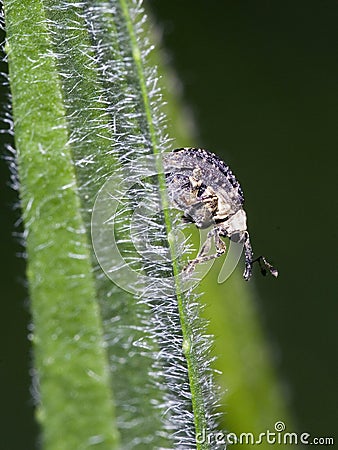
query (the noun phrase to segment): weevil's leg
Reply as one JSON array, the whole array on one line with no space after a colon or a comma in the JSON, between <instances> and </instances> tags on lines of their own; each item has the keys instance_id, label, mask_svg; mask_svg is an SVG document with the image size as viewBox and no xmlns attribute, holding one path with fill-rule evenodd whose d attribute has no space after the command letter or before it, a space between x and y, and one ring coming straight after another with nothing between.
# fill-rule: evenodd
<instances>
[{"instance_id":1,"label":"weevil's leg","mask_svg":"<svg viewBox=\"0 0 338 450\"><path fill-rule=\"evenodd\" d=\"M220 239L219 231L217 227L216 227L209 231L205 242L196 258L188 263L184 270L185 274L190 274L194 269L197 264L203 263L218 257L225 253L226 249L226 244ZM215 240L216 253L212 255L206 254L210 251L211 243L213 236Z\"/></svg>"},{"instance_id":2,"label":"weevil's leg","mask_svg":"<svg viewBox=\"0 0 338 450\"><path fill-rule=\"evenodd\" d=\"M189 261L189 262L184 269L184 272L187 274L191 273L194 269L196 265L197 264L201 262L201 258L203 260L209 251L211 247L211 242L215 232L214 229L213 229L208 232L207 237L197 256L194 260Z\"/></svg>"},{"instance_id":3,"label":"weevil's leg","mask_svg":"<svg viewBox=\"0 0 338 450\"><path fill-rule=\"evenodd\" d=\"M220 231L218 227L216 228L215 229L215 240L216 252L217 252L215 257L218 257L225 253L226 249L226 244L222 240L220 236Z\"/></svg>"},{"instance_id":4,"label":"weevil's leg","mask_svg":"<svg viewBox=\"0 0 338 450\"><path fill-rule=\"evenodd\" d=\"M197 166L193 171L192 175L193 179L197 182L201 182L202 176L202 172L200 168L200 167Z\"/></svg>"},{"instance_id":5,"label":"weevil's leg","mask_svg":"<svg viewBox=\"0 0 338 450\"><path fill-rule=\"evenodd\" d=\"M257 262L259 264L261 272L263 276L266 276L267 272L267 269L271 274L271 275L277 278L278 276L278 270L268 262L264 256L259 256L259 257L252 261L252 263Z\"/></svg>"},{"instance_id":6,"label":"weevil's leg","mask_svg":"<svg viewBox=\"0 0 338 450\"><path fill-rule=\"evenodd\" d=\"M201 169L198 167L196 167L193 171L192 176L189 176L189 179L191 187L191 192L197 195L197 194L202 183L201 177L202 175Z\"/></svg>"},{"instance_id":7,"label":"weevil's leg","mask_svg":"<svg viewBox=\"0 0 338 450\"><path fill-rule=\"evenodd\" d=\"M214 191L210 186L207 186L202 195L199 197L212 213L214 217L216 214L217 209L218 205L218 197Z\"/></svg>"}]
</instances>

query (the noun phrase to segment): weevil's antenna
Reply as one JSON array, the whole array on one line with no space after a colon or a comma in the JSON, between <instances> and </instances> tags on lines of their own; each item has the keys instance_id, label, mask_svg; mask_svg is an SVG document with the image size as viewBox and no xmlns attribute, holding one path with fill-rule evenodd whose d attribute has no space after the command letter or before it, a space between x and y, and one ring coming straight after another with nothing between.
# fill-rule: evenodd
<instances>
[{"instance_id":1,"label":"weevil's antenna","mask_svg":"<svg viewBox=\"0 0 338 450\"><path fill-rule=\"evenodd\" d=\"M268 262L264 256L259 256L259 257L253 260L252 263L258 262L261 272L263 276L266 276L268 270L270 273L270 274L276 278L278 277L278 270Z\"/></svg>"},{"instance_id":2,"label":"weevil's antenna","mask_svg":"<svg viewBox=\"0 0 338 450\"><path fill-rule=\"evenodd\" d=\"M251 278L252 272L252 267L255 262L259 264L262 275L266 276L268 272L277 279L278 275L278 270L268 262L264 256L260 256L252 260L253 254L248 231L247 233L246 231L244 243L245 257L245 270L243 274L244 279L247 281Z\"/></svg>"}]
</instances>

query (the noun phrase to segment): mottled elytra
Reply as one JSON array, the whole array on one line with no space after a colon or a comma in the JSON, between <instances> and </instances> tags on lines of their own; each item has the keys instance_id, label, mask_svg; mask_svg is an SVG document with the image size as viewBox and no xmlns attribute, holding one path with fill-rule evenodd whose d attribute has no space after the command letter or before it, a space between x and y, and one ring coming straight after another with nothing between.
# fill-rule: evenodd
<instances>
[{"instance_id":1,"label":"mottled elytra","mask_svg":"<svg viewBox=\"0 0 338 450\"><path fill-rule=\"evenodd\" d=\"M174 207L183 211L183 221L194 223L199 228L206 228L212 226L205 242L196 258L188 263L185 269L188 273L192 272L196 264L204 262L220 256L226 251L226 246L220 237L227 237L233 241L243 243L245 252L245 268L243 276L248 281L252 274L252 264L257 261L264 276L269 271L274 277L278 277L278 272L263 256L253 259L253 254L247 227L246 214L243 208L244 198L240 185L228 166L216 155L203 149L197 148L179 148L163 155L163 161L170 201ZM215 242L216 253L208 256L211 246L212 238Z\"/></svg>"}]
</instances>

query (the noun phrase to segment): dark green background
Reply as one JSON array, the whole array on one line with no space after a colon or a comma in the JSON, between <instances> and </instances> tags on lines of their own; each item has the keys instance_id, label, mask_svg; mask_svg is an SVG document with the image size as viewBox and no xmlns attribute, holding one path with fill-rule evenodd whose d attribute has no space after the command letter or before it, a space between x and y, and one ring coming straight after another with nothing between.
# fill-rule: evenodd
<instances>
[{"instance_id":1,"label":"dark green background","mask_svg":"<svg viewBox=\"0 0 338 450\"><path fill-rule=\"evenodd\" d=\"M259 294L259 307L268 338L273 347L276 366L286 387L299 429L315 435L334 435L337 428L337 367L337 217L338 81L338 1L237 1L150 0L150 4L163 31L163 43L183 85L183 92L197 122L200 145L223 156L240 180L245 193L249 225L254 248L270 257L280 270L280 278L273 283L256 275L255 281Z\"/></svg>"},{"instance_id":2,"label":"dark green background","mask_svg":"<svg viewBox=\"0 0 338 450\"><path fill-rule=\"evenodd\" d=\"M338 420L337 407L337 217L338 77L338 2L322 0L312 1L233 1L149 0L152 10L163 30L163 43L182 83L184 97L196 119L199 145L222 155L240 180L245 193L246 205L254 248L272 259L281 272L277 281L260 278L257 273L254 282L259 293L259 307L267 336L274 350L276 367L285 385L300 430L315 435L335 435ZM30 364L29 344L27 340L29 319L27 297L24 281L24 261L15 254L22 251L12 232L19 213L15 210L16 194L8 187L9 175L8 164L1 160L1 290L2 294L0 374L1 378L1 439L12 444L5 450L34 449L36 440L29 376Z\"/></svg>"}]
</instances>

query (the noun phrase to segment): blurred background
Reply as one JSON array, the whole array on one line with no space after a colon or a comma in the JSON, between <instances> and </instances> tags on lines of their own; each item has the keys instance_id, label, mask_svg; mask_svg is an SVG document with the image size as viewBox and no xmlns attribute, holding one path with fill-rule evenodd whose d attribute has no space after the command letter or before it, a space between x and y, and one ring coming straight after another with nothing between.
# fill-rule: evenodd
<instances>
[{"instance_id":1,"label":"blurred background","mask_svg":"<svg viewBox=\"0 0 338 450\"><path fill-rule=\"evenodd\" d=\"M251 237L255 251L272 258L281 273L278 280L261 278L257 270L254 281L259 313L265 334L272 348L274 361L299 430L323 436L336 434L338 420L337 383L338 378L337 287L338 276L337 253L338 73L338 3L330 1L238 1L148 0L162 34L162 42L181 82L183 96L189 106L197 125L198 144L222 156L237 176L244 190ZM182 142L180 146L189 146L190 142Z\"/></svg>"},{"instance_id":2,"label":"blurred background","mask_svg":"<svg viewBox=\"0 0 338 450\"><path fill-rule=\"evenodd\" d=\"M334 436L338 424L337 397L338 366L337 361L337 238L338 88L338 2L325 0L293 1L243 1L146 0L154 20L162 34L162 45L166 50L166 58L175 69L183 98L195 120L198 145L217 153L229 164L240 181L245 195L253 248L270 258L280 268L279 280L267 279L255 274L256 301L264 331L272 349L275 366L282 381L298 430L320 436ZM24 277L24 261L16 255L22 251L13 235L13 225L18 219L16 194L8 186L10 175L8 164L0 159L1 243L1 289L2 295L0 372L2 408L5 413L1 426L5 430L20 430L16 448L36 449L36 429L30 392L30 352L27 337L30 319ZM179 146L190 146L191 142L181 142Z\"/></svg>"}]
</instances>

